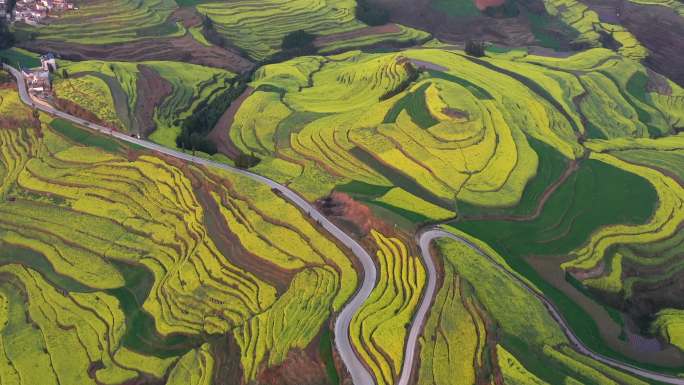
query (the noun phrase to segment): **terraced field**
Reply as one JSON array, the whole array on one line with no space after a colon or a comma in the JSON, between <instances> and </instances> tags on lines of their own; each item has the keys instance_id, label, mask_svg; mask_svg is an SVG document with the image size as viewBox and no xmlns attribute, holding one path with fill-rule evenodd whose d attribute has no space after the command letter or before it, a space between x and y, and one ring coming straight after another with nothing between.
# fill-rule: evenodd
<instances>
[{"instance_id":1,"label":"terraced field","mask_svg":"<svg viewBox=\"0 0 684 385\"><path fill-rule=\"evenodd\" d=\"M94 113L102 120L129 131L149 136L153 141L171 147L176 147L176 138L180 133L183 120L187 118L201 105L210 103L221 94L229 90L233 86L235 75L228 71L182 63L160 61L135 63L125 62L90 61L72 62L60 61L60 69L67 71L68 78L59 77L55 84L58 97L67 99ZM85 97L89 93L97 93L99 97Z\"/></svg>"},{"instance_id":2,"label":"terraced field","mask_svg":"<svg viewBox=\"0 0 684 385\"><path fill-rule=\"evenodd\" d=\"M372 235L378 247L377 257L379 280L369 298L353 319L350 326L352 342L362 358L371 369L378 384L394 384L401 371L403 360L405 340L413 312L417 308L426 277L425 271L418 257L411 256L404 242L399 239L387 237L373 230Z\"/></svg>"},{"instance_id":3,"label":"terraced field","mask_svg":"<svg viewBox=\"0 0 684 385\"><path fill-rule=\"evenodd\" d=\"M579 0L551 0L519 9L570 33L575 54L531 55L526 47L487 46L485 56L464 53L420 30L391 22L369 27L356 17L364 2L353 0L179 1L165 0L93 0L41 27L18 25L22 48L65 51L54 77L55 109L86 119L102 136L71 125L79 119L38 107L69 120L55 119L21 104L11 83L0 83L0 382L15 384L235 384L274 385L344 384L372 376L376 385L527 384L648 384L653 377L680 384L684 366L684 231L684 89L653 70L649 52L625 26L606 22L606 15ZM295 56L300 50L283 48L283 38L296 31L311 33L310 55ZM437 2L431 11L484 17L475 4ZM0 53L5 60L35 65L36 54L14 48ZM198 158L130 138L136 134L167 147L203 151ZM431 224L456 236L424 243ZM493 35L500 25L517 28L507 15L491 17ZM351 262L342 247L344 243L360 260ZM202 150L202 139L223 153ZM535 40L527 29L514 38ZM661 5L680 10L676 4L662 0Z\"/></svg>"},{"instance_id":4,"label":"terraced field","mask_svg":"<svg viewBox=\"0 0 684 385\"><path fill-rule=\"evenodd\" d=\"M39 27L21 26L22 30L36 34L39 39L45 39L84 44L106 44L132 41L151 37L174 36L181 36L185 34L185 29L168 18L177 6L174 0L95 0L78 2L78 10L66 12L59 17L51 20L49 25Z\"/></svg>"},{"instance_id":5,"label":"terraced field","mask_svg":"<svg viewBox=\"0 0 684 385\"><path fill-rule=\"evenodd\" d=\"M296 209L265 186L241 176L221 174L143 153L135 153L119 144L102 148L78 144L55 128L35 120L31 111L19 103L14 89L0 89L0 111L14 118L2 120L0 168L0 238L3 281L0 287L3 355L0 364L10 383L125 383L145 378L168 379L173 383L212 383L216 377L253 379L259 372L286 360L293 349L307 349L332 313L348 300L356 285L356 275L345 254ZM231 355L215 336L232 334L241 365L230 374L214 365L219 350ZM312 303L301 302L302 295L311 298ZM279 220L286 211L288 223Z\"/></svg>"},{"instance_id":6,"label":"terraced field","mask_svg":"<svg viewBox=\"0 0 684 385\"><path fill-rule=\"evenodd\" d=\"M568 346L569 342L541 302L506 273L496 267L492 262L463 243L448 239L437 241L437 249L444 259L445 280L439 292L428 323L428 332L421 341L421 363L418 384L458 384L487 383L501 377L508 383L535 384L555 384L559 383L580 384L647 384L643 380L630 376L577 353ZM481 248L498 260L503 259L485 245L472 239ZM503 289L506 293L505 297L500 294ZM453 376L457 371L463 375Z\"/></svg>"},{"instance_id":7,"label":"terraced field","mask_svg":"<svg viewBox=\"0 0 684 385\"><path fill-rule=\"evenodd\" d=\"M530 145L530 137L549 146L569 160L580 158L585 151L580 142L586 138L648 137L668 134L682 123L677 109L671 107L679 102L679 87L669 82L673 94L650 93L641 79L649 79L644 67L606 50L596 49L564 59L529 56L497 56L484 60L468 58L457 52L425 49L388 54L365 54L354 52L328 57L304 57L259 69L252 84L255 92L241 105L230 131L230 139L242 151L262 158L258 171L290 182L306 196L315 198L325 194L330 188L354 181L380 187L398 186L416 197L453 211L454 200L482 207L510 207L519 203L526 185L537 175L539 156ZM322 173L332 174L314 190L304 181ZM401 209L411 211L411 204L405 204Z\"/></svg>"},{"instance_id":8,"label":"terraced field","mask_svg":"<svg viewBox=\"0 0 684 385\"><path fill-rule=\"evenodd\" d=\"M427 40L429 35L421 31L402 26L389 33L373 33L367 34L362 31L367 26L355 18L356 0L333 1L325 0L272 0L264 1L240 0L228 2L208 2L197 5L198 12L208 16L213 21L217 31L238 47L248 53L250 57L258 61L268 58L280 51L283 37L292 32L302 30L321 36L330 36L339 35L340 40L333 38L322 44L324 50L338 50L343 48L368 46L384 42L405 42Z\"/></svg>"},{"instance_id":9,"label":"terraced field","mask_svg":"<svg viewBox=\"0 0 684 385\"><path fill-rule=\"evenodd\" d=\"M626 57L636 60L641 60L648 56L648 50L637 40L635 36L622 26L601 21L599 14L588 7L580 1L572 0L558 0L543 3L549 15L557 18L565 25L575 32L576 36L572 42L575 46L582 47L601 47L607 36L614 40L619 47L617 51Z\"/></svg>"}]
</instances>

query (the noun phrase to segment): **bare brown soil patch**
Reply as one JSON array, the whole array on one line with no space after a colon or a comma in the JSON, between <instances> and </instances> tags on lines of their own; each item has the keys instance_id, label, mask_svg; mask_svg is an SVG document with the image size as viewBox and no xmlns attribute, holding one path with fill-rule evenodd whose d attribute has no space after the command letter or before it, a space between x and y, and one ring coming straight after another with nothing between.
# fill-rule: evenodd
<instances>
[{"instance_id":1,"label":"bare brown soil patch","mask_svg":"<svg viewBox=\"0 0 684 385\"><path fill-rule=\"evenodd\" d=\"M231 333L227 333L224 337L212 344L212 355L215 359L213 378L213 384L218 385L231 385L237 383L237 380L242 378L243 374L240 362L240 348Z\"/></svg>"},{"instance_id":2,"label":"bare brown soil patch","mask_svg":"<svg viewBox=\"0 0 684 385\"><path fill-rule=\"evenodd\" d=\"M322 47L331 43L339 41L349 40L366 36L398 33L402 31L399 26L393 23L383 25L379 26L367 27L351 31L317 37L314 43L316 47Z\"/></svg>"},{"instance_id":3,"label":"bare brown soil patch","mask_svg":"<svg viewBox=\"0 0 684 385\"><path fill-rule=\"evenodd\" d=\"M469 113L466 111L462 111L457 109L451 108L444 108L442 111L444 114L450 117L457 119L469 119Z\"/></svg>"},{"instance_id":4,"label":"bare brown soil patch","mask_svg":"<svg viewBox=\"0 0 684 385\"><path fill-rule=\"evenodd\" d=\"M623 25L651 52L646 62L652 69L666 76L680 85L684 87L684 50L681 45L684 40L684 19L672 9L664 6L638 4L630 1L618 0L586 0L586 5L599 14L602 22L609 22Z\"/></svg>"},{"instance_id":5,"label":"bare brown soil patch","mask_svg":"<svg viewBox=\"0 0 684 385\"><path fill-rule=\"evenodd\" d=\"M282 364L264 370L258 377L258 383L264 385L315 385L328 384L327 376L325 370L325 366L316 355L306 351L292 349L289 353L287 357Z\"/></svg>"},{"instance_id":6,"label":"bare brown soil patch","mask_svg":"<svg viewBox=\"0 0 684 385\"><path fill-rule=\"evenodd\" d=\"M155 109L158 106L170 95L173 89L169 82L152 69L144 65L138 65L138 70L140 71L140 75L137 80L137 84L138 96L134 113L134 118L142 136L147 137L157 128L153 118Z\"/></svg>"},{"instance_id":7,"label":"bare brown soil patch","mask_svg":"<svg viewBox=\"0 0 684 385\"><path fill-rule=\"evenodd\" d=\"M355 200L346 193L338 192L333 192L331 195L316 202L317 208L326 216L342 223L346 229L352 230L350 232L360 238L367 236L372 228L386 234L390 234L394 232L392 228L386 223L375 217L369 207Z\"/></svg>"},{"instance_id":8,"label":"bare brown soil patch","mask_svg":"<svg viewBox=\"0 0 684 385\"><path fill-rule=\"evenodd\" d=\"M220 118L215 126L207 136L212 142L216 144L218 152L223 154L234 160L241 152L232 142L230 138L229 131L234 121L235 115L244 101L254 92L254 88L248 87L238 98L233 101L229 107Z\"/></svg>"},{"instance_id":9,"label":"bare brown soil patch","mask_svg":"<svg viewBox=\"0 0 684 385\"><path fill-rule=\"evenodd\" d=\"M682 365L684 356L673 347L669 347L657 352L651 352L645 354L636 346L627 341L620 340L622 326L614 321L601 303L604 299L595 300L582 293L566 280L565 273L560 267L561 263L567 261L570 257L560 258L545 257L529 257L525 259L544 280L562 292L591 316L598 328L601 340L610 348L636 361L668 367L677 367Z\"/></svg>"},{"instance_id":10,"label":"bare brown soil patch","mask_svg":"<svg viewBox=\"0 0 684 385\"><path fill-rule=\"evenodd\" d=\"M505 2L505 0L475 0L475 4L478 9L482 11L489 7L497 7L503 5Z\"/></svg>"},{"instance_id":11,"label":"bare brown soil patch","mask_svg":"<svg viewBox=\"0 0 684 385\"><path fill-rule=\"evenodd\" d=\"M158 60L176 61L226 69L238 73L246 72L253 68L254 64L241 56L237 52L214 46L208 47L196 41L189 35L179 38L168 38L148 39L137 41L104 45L87 45L48 40L38 40L22 42L20 47L39 53L50 52L58 52L62 58L70 60L89 60L132 61L136 62Z\"/></svg>"}]
</instances>

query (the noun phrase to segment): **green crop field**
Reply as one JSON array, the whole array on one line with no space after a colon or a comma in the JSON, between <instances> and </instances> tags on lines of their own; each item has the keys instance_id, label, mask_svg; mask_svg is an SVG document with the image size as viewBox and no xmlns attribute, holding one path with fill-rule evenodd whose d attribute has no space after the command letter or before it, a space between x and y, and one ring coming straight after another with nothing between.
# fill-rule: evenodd
<instances>
[{"instance_id":1,"label":"green crop field","mask_svg":"<svg viewBox=\"0 0 684 385\"><path fill-rule=\"evenodd\" d=\"M373 231L372 235L378 247L377 257L379 266L379 281L367 301L352 321L351 327L352 342L372 371L379 384L394 384L401 370L403 360L404 342L411 316L418 303L422 289L425 284L425 272L419 258L409 255L406 245L399 239L386 237L380 233Z\"/></svg>"},{"instance_id":2,"label":"green crop field","mask_svg":"<svg viewBox=\"0 0 684 385\"><path fill-rule=\"evenodd\" d=\"M240 0L229 2L205 2L197 5L198 11L211 18L217 31L238 47L247 52L249 56L257 60L264 60L280 51L283 38L289 33L300 30L330 38L322 47L324 51L328 51L369 46L382 42L406 42L426 40L429 36L427 33L399 25L396 32L363 34L364 24L355 18L356 1L352 0L331 1L327 0L272 0L264 1ZM340 34L340 39L334 39L335 34Z\"/></svg>"},{"instance_id":3,"label":"green crop field","mask_svg":"<svg viewBox=\"0 0 684 385\"><path fill-rule=\"evenodd\" d=\"M0 287L3 323L2 338L5 354L0 361L1 370L24 384L35 383L32 376L49 374L41 383L121 383L145 376L160 379L168 377L171 383L212 384L214 335L233 334L239 348L240 372L253 379L260 371L284 361L292 349L303 349L310 345L332 312L338 310L356 288L356 276L346 255L296 209L266 187L244 177L215 173L145 154L126 159L124 147L86 147L47 124L36 121L11 90L1 90L0 110L13 114L12 126L0 128L0 218L0 239L3 283ZM288 223L278 220L286 211ZM301 297L311 298L311 303L300 302Z\"/></svg>"},{"instance_id":4,"label":"green crop field","mask_svg":"<svg viewBox=\"0 0 684 385\"><path fill-rule=\"evenodd\" d=\"M450 240L439 240L438 249L444 260L445 277L449 277L440 288L428 322L430 332L421 341L421 366L418 384L471 384L477 381L491 381L499 372L508 383L525 384L555 384L559 383L604 384L647 384L645 382L580 355L567 346L568 342L541 302L509 275L496 268L492 261L475 252L461 243ZM503 291L507 292L505 296L499 295Z\"/></svg>"},{"instance_id":5,"label":"green crop field","mask_svg":"<svg viewBox=\"0 0 684 385\"><path fill-rule=\"evenodd\" d=\"M50 12L43 21L0 20L0 62L22 69L37 69L48 50L56 55L57 69L49 73L53 94L27 96L9 68L0 69L0 384L23 385L362 385L395 385L642 385L680 382L684 373L684 91L678 19L684 8L677 0L594 1L590 0L498 1L492 0L72 0L76 9ZM662 20L652 31L645 21Z\"/></svg>"},{"instance_id":6,"label":"green crop field","mask_svg":"<svg viewBox=\"0 0 684 385\"><path fill-rule=\"evenodd\" d=\"M450 210L455 200L467 205L500 209L516 206L523 198L525 187L541 172L539 157L552 150L569 160L577 159L586 151L578 142L577 137L605 138L660 136L678 126L682 118L673 106L681 102L678 94L665 95L647 91L631 79L646 75L644 67L607 50L597 49L563 59L528 56L501 57L482 60L470 59L457 52L425 49L388 54L366 54L354 52L330 57L309 56L259 68L251 85L256 90L242 105L229 132L232 142L245 153L253 153L264 161L259 171L300 186L307 173L319 173L322 168L334 178L330 183L344 185L352 181L374 186L397 186L420 199ZM314 198L325 193L302 186L299 191ZM402 197L404 210L411 211L409 200Z\"/></svg>"},{"instance_id":7,"label":"green crop field","mask_svg":"<svg viewBox=\"0 0 684 385\"><path fill-rule=\"evenodd\" d=\"M66 12L59 17L51 20L48 26L35 27L21 26L21 30L38 35L37 38L84 44L104 44L131 41L145 38L165 36L181 36L185 34L185 29L168 18L177 6L174 0L96 0L94 1L79 1L78 10Z\"/></svg>"},{"instance_id":8,"label":"green crop field","mask_svg":"<svg viewBox=\"0 0 684 385\"><path fill-rule=\"evenodd\" d=\"M61 69L67 71L68 77L60 76L55 83L57 96L71 101L94 113L105 122L113 122L115 126L134 132L143 131L145 123L154 125L154 131L146 134L154 141L170 147L176 147L176 138L180 133L183 120L189 117L200 104L212 102L219 94L228 90L232 87L235 75L229 71L176 62L159 61L134 63L128 62L87 61L77 62L60 61ZM168 94L163 94L161 89L141 90L145 93L141 96L139 87L142 80L151 76L158 76L168 89ZM143 113L147 110L149 122L143 122ZM88 93L97 93L99 97L86 97Z\"/></svg>"}]
</instances>

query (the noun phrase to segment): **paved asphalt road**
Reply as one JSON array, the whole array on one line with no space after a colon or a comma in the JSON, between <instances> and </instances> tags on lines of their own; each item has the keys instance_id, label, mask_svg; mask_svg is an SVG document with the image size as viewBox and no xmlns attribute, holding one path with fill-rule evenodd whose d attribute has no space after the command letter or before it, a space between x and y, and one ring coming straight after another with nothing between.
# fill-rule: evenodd
<instances>
[{"instance_id":1,"label":"paved asphalt road","mask_svg":"<svg viewBox=\"0 0 684 385\"><path fill-rule=\"evenodd\" d=\"M367 299L375 285L377 272L371 257L360 245L318 211L308 202L293 191L285 186L259 175L221 163L197 157L144 140L138 139L130 136L90 122L55 109L42 103L35 103L29 95L21 72L10 66L4 66L17 80L20 97L25 104L55 116L121 140L130 143L170 156L200 165L222 169L236 174L240 174L267 185L288 199L318 223L333 236L352 251L362 264L364 274L362 284L351 300L345 306L337 317L334 330L336 347L343 361L351 375L355 385L375 385L374 378L356 354L352 347L349 335L349 327L351 320L358 310Z\"/></svg>"},{"instance_id":2,"label":"paved asphalt road","mask_svg":"<svg viewBox=\"0 0 684 385\"><path fill-rule=\"evenodd\" d=\"M364 274L362 285L338 316L335 325L335 339L336 347L353 380L353 385L374 385L375 381L372 375L356 354L351 344L349 332L349 326L353 317L369 296L376 283L377 271L371 257L359 244L331 222L308 202L287 187L262 176L224 164L186 154L145 140L137 139L102 126L97 125L42 104L35 104L28 94L22 74L12 67L4 65L5 69L9 70L17 80L20 96L24 103L53 115L127 142L170 156L200 165L219 168L234 173L243 175L265 184L278 191L307 214L353 252L362 264ZM397 385L408 385L411 377L417 344L436 289L436 269L429 250L430 243L439 238L449 238L465 244L474 251L490 260L500 270L507 274L541 301L558 324L577 351L605 364L645 378L671 384L684 385L684 379L644 370L592 352L577 338L553 304L516 275L502 266L494 259L468 240L442 230L434 229L420 233L419 244L423 261L428 273L427 288L422 297L422 301L413 321L405 347L405 355L402 370Z\"/></svg>"},{"instance_id":3,"label":"paved asphalt road","mask_svg":"<svg viewBox=\"0 0 684 385\"><path fill-rule=\"evenodd\" d=\"M558 324L561 328L573 347L580 353L593 359L615 368L625 371L644 378L670 384L684 385L684 379L674 376L667 375L649 371L594 353L585 346L572 331L563 317L553 303L535 289L529 286L527 282L503 266L495 259L485 252L479 247L463 237L438 229L431 229L422 233L419 238L419 243L421 251L425 260L430 259L430 251L429 247L431 242L440 238L448 238L464 244L472 250L490 261L499 270L507 275L523 288L536 297L544 305L551 316Z\"/></svg>"}]
</instances>

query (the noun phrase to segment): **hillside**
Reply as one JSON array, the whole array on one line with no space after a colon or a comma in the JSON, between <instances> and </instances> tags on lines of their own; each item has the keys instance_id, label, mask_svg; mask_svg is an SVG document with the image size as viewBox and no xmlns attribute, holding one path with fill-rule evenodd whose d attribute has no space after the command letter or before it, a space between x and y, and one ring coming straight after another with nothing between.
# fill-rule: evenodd
<instances>
[{"instance_id":1,"label":"hillside","mask_svg":"<svg viewBox=\"0 0 684 385\"><path fill-rule=\"evenodd\" d=\"M114 0L71 0L41 5L21 0L0 7L11 10L6 29L16 43L0 53L0 151L0 384L111 385L611 385L682 384L684 373L684 82L684 6L673 0Z\"/></svg>"}]
</instances>

